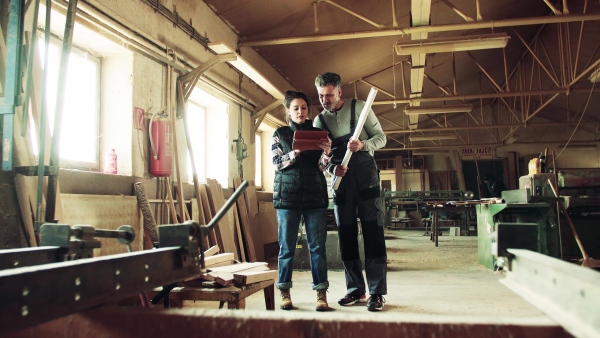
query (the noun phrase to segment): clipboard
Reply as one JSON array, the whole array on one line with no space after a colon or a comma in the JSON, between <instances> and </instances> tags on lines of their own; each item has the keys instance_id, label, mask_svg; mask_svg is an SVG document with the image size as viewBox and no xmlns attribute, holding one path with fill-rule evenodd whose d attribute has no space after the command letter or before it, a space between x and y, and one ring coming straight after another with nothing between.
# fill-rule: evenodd
<instances>
[{"instance_id":1,"label":"clipboard","mask_svg":"<svg viewBox=\"0 0 600 338\"><path fill-rule=\"evenodd\" d=\"M321 142L320 140L328 138L328 131L314 130L312 131L295 131L294 134L292 148L295 150L322 150L317 144Z\"/></svg>"}]
</instances>

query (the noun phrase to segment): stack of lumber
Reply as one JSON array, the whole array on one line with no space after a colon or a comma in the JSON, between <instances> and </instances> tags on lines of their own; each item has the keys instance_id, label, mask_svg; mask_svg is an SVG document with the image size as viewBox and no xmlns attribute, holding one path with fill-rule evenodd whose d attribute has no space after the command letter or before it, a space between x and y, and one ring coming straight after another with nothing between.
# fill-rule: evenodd
<instances>
[{"instance_id":1,"label":"stack of lumber","mask_svg":"<svg viewBox=\"0 0 600 338\"><path fill-rule=\"evenodd\" d=\"M256 187L251 183L209 234L208 242L210 246L218 245L225 252L233 253L234 259L243 262L255 262L264 260L264 248L258 214L258 203L256 195ZM225 199L223 189L217 181L212 179L207 179L207 184L200 184L196 197L200 203L192 203L192 219L197 220L201 224L208 224L225 203ZM242 182L238 179L234 179L234 189L238 188Z\"/></svg>"},{"instance_id":2,"label":"stack of lumber","mask_svg":"<svg viewBox=\"0 0 600 338\"><path fill-rule=\"evenodd\" d=\"M211 285L226 286L233 284L238 285L246 285L266 280L277 278L277 271L269 269L266 262L252 262L254 263L243 262L235 264L232 253L225 253L215 254L215 248L218 253L218 247L215 246L206 251L204 260L207 273L203 274L200 280L189 281L184 284L188 286L196 286L204 281L213 282Z\"/></svg>"}]
</instances>

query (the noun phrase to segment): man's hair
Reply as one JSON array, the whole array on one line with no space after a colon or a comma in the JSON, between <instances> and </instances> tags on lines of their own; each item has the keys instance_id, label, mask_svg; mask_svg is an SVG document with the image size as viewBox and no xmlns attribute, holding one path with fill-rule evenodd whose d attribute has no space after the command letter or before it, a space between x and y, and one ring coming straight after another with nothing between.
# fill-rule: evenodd
<instances>
[{"instance_id":1,"label":"man's hair","mask_svg":"<svg viewBox=\"0 0 600 338\"><path fill-rule=\"evenodd\" d=\"M494 178L490 175L484 175L483 177L483 181L492 181L493 179Z\"/></svg>"},{"instance_id":2,"label":"man's hair","mask_svg":"<svg viewBox=\"0 0 600 338\"><path fill-rule=\"evenodd\" d=\"M315 80L315 86L318 87L325 87L331 85L336 88L339 88L341 85L341 78L338 74L330 72L326 72L318 75Z\"/></svg>"}]
</instances>

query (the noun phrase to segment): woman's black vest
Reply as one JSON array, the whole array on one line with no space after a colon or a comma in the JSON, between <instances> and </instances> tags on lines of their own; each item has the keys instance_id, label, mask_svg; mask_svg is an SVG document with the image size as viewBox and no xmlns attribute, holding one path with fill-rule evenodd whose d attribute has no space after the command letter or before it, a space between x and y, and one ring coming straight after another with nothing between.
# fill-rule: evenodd
<instances>
[{"instance_id":1,"label":"woman's black vest","mask_svg":"<svg viewBox=\"0 0 600 338\"><path fill-rule=\"evenodd\" d=\"M326 181L323 173L319 168L319 162L322 152L321 150L307 150L300 153L295 163L291 166L275 172L273 201L275 209L307 209L326 208L329 204ZM320 130L314 127L311 120L306 120L305 124L299 125L291 121L288 126L278 128L275 132L279 137L284 154L291 152L294 132L297 130Z\"/></svg>"}]
</instances>

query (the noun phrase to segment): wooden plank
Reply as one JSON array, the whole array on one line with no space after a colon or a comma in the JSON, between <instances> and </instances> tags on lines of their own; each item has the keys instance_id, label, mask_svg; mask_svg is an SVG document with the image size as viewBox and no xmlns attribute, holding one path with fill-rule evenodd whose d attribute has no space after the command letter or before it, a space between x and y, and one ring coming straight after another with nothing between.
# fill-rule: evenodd
<instances>
[{"instance_id":1,"label":"wooden plank","mask_svg":"<svg viewBox=\"0 0 600 338\"><path fill-rule=\"evenodd\" d=\"M220 248L216 245L211 247L204 252L205 257L213 256L214 255L220 251Z\"/></svg>"},{"instance_id":2,"label":"wooden plank","mask_svg":"<svg viewBox=\"0 0 600 338\"><path fill-rule=\"evenodd\" d=\"M214 272L212 271L207 274L207 276L211 276L219 285L226 286L232 284L234 281L234 274L239 273L262 272L270 270L267 265L267 263L248 263L251 264L264 264L262 265L258 265L251 267L242 269L237 271L225 272ZM241 264L233 264L235 265L221 267L223 268L234 267Z\"/></svg>"},{"instance_id":3,"label":"wooden plank","mask_svg":"<svg viewBox=\"0 0 600 338\"><path fill-rule=\"evenodd\" d=\"M225 252L230 252L234 253L236 261L239 257L235 243L235 238L234 240L235 232L231 207L219 222L219 232L223 245L222 247ZM225 204L225 200L222 187L216 180L208 179L209 186L211 193L214 209L213 211L215 215Z\"/></svg>"},{"instance_id":4,"label":"wooden plank","mask_svg":"<svg viewBox=\"0 0 600 338\"><path fill-rule=\"evenodd\" d=\"M241 225L237 208L237 204L234 204L231 209L233 212L233 218L235 230L235 237L234 237L239 259L242 262L247 262L247 256L246 249L244 243L244 239L242 233Z\"/></svg>"},{"instance_id":5,"label":"wooden plank","mask_svg":"<svg viewBox=\"0 0 600 338\"><path fill-rule=\"evenodd\" d=\"M138 202L136 196L97 195L72 194L62 194L63 212L63 223L72 225L79 224L93 225L97 229L102 229L115 230L122 225L130 225L133 229L136 235L134 241L130 244L133 251L143 250L141 231L141 225L139 221L138 208ZM101 249L95 249L95 255L99 255L103 256L113 254L124 253L128 252L126 245L120 244L115 238L99 238L101 245Z\"/></svg>"},{"instance_id":6,"label":"wooden plank","mask_svg":"<svg viewBox=\"0 0 600 338\"><path fill-rule=\"evenodd\" d=\"M246 285L268 280L275 280L278 274L277 270L268 270L270 271L254 272L240 272L234 274L234 279L237 284L242 285Z\"/></svg>"},{"instance_id":7,"label":"wooden plank","mask_svg":"<svg viewBox=\"0 0 600 338\"><path fill-rule=\"evenodd\" d=\"M212 215L216 215L219 209L216 200L216 191L210 179L207 179L207 183L206 185L209 208ZM217 243L225 252L229 252L234 253L230 246L225 244L223 240L223 236L222 234L224 230L225 225L222 219L214 226L213 231L217 239Z\"/></svg>"},{"instance_id":8,"label":"wooden plank","mask_svg":"<svg viewBox=\"0 0 600 338\"><path fill-rule=\"evenodd\" d=\"M204 260L206 268L207 267L218 263L227 262L231 262L228 264L232 264L234 260L234 256L233 253L220 253L222 254L218 254L211 256L207 257L206 256Z\"/></svg>"},{"instance_id":9,"label":"wooden plank","mask_svg":"<svg viewBox=\"0 0 600 338\"><path fill-rule=\"evenodd\" d=\"M207 187L203 183L198 186L198 198L201 203L198 204L202 206L202 210L199 211L201 214L204 222L201 224L205 225L209 223L213 216L212 212L210 210ZM210 245L219 245L216 235L216 231L210 231L208 236Z\"/></svg>"},{"instance_id":10,"label":"wooden plank","mask_svg":"<svg viewBox=\"0 0 600 338\"><path fill-rule=\"evenodd\" d=\"M253 232L252 225L248 216L245 198L239 198L237 201L237 208L245 244L247 251L247 257L249 262L264 261L264 250L262 247L262 243L258 244L259 240L260 239L256 238ZM237 177L234 181L234 187L237 189L241 184L241 180ZM259 256L259 249L261 253Z\"/></svg>"},{"instance_id":11,"label":"wooden plank","mask_svg":"<svg viewBox=\"0 0 600 338\"><path fill-rule=\"evenodd\" d=\"M240 271L244 271L252 269L259 267L266 267L268 264L265 262L255 262L251 263L241 263L225 266L212 269L209 270L209 273L232 273ZM255 271L264 271L259 269Z\"/></svg>"},{"instance_id":12,"label":"wooden plank","mask_svg":"<svg viewBox=\"0 0 600 338\"><path fill-rule=\"evenodd\" d=\"M253 185L249 185L246 189L246 195L247 201L246 199L248 210L249 215L252 219L258 212L258 203L256 193L256 187Z\"/></svg>"}]
</instances>

